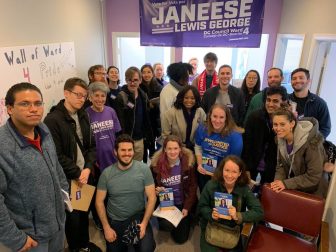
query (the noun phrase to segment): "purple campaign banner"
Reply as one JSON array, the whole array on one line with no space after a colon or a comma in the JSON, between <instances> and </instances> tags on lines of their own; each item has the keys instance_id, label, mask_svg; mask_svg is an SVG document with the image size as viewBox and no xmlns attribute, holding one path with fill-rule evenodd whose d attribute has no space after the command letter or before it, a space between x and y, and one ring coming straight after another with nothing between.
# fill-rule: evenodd
<instances>
[{"instance_id":1,"label":"purple campaign banner","mask_svg":"<svg viewBox=\"0 0 336 252\"><path fill-rule=\"evenodd\" d=\"M251 48L260 46L261 35L262 31L265 0L164 0L139 0L140 6L140 30L141 34L140 39L142 46L163 46L186 47L247 47Z\"/></svg>"}]
</instances>

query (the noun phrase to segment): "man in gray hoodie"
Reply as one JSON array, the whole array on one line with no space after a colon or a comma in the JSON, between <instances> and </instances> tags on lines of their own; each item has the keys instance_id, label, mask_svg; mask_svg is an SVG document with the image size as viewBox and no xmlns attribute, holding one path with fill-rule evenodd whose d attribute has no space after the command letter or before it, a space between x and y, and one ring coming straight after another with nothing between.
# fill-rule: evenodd
<instances>
[{"instance_id":1,"label":"man in gray hoodie","mask_svg":"<svg viewBox=\"0 0 336 252\"><path fill-rule=\"evenodd\" d=\"M11 87L6 94L5 103L10 117L5 125L0 128L1 147L0 152L0 243L15 251L47 251L58 252L63 251L64 239L65 209L61 189L68 193L68 185L62 168L59 163L52 137L47 127L41 121L43 114L43 101L41 91L35 86L29 83L20 83Z\"/></svg>"}]
</instances>

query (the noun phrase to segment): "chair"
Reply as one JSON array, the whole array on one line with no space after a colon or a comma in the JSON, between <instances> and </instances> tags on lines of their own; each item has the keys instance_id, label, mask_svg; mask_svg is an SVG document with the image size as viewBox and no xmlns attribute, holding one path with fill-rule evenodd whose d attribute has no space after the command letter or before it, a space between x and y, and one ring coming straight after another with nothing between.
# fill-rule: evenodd
<instances>
[{"instance_id":1,"label":"chair","mask_svg":"<svg viewBox=\"0 0 336 252\"><path fill-rule=\"evenodd\" d=\"M282 232L271 228L266 225L260 224L253 228L246 249L248 252L252 252L256 251L260 252L264 251L269 252L301 252L318 251L319 244L319 251L323 251L328 252L329 247L328 228L328 224L322 221L322 217L325 203L323 199L314 195L309 194L293 190L285 190L279 193L274 192L268 183L262 187L261 202L264 209L265 223L269 222L283 227L287 230L292 230L287 232ZM303 239L292 233L300 233L302 237L311 237L314 239Z\"/></svg>"}]
</instances>

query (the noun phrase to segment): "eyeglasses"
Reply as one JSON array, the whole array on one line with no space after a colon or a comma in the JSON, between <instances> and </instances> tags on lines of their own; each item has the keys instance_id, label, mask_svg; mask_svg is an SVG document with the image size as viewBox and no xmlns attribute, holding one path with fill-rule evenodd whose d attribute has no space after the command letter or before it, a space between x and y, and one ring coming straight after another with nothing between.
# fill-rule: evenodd
<instances>
[{"instance_id":1,"label":"eyeglasses","mask_svg":"<svg viewBox=\"0 0 336 252\"><path fill-rule=\"evenodd\" d=\"M141 80L137 79L134 79L132 80L127 80L127 82L132 84L137 83Z\"/></svg>"},{"instance_id":2,"label":"eyeglasses","mask_svg":"<svg viewBox=\"0 0 336 252\"><path fill-rule=\"evenodd\" d=\"M13 105L16 105L23 108L31 108L33 106L37 108L39 108L43 107L44 103L45 102L39 101L35 102L31 102L23 101L24 102L20 102Z\"/></svg>"},{"instance_id":3,"label":"eyeglasses","mask_svg":"<svg viewBox=\"0 0 336 252\"><path fill-rule=\"evenodd\" d=\"M85 94L75 92L68 90L70 92L76 96L76 98L80 99L83 98L86 100L87 98L87 94L83 95Z\"/></svg>"}]
</instances>

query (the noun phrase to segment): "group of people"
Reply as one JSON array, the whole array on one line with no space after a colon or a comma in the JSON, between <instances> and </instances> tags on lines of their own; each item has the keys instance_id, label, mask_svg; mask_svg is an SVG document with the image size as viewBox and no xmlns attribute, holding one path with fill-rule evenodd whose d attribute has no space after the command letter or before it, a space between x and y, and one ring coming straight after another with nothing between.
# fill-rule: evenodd
<instances>
[{"instance_id":1,"label":"group of people","mask_svg":"<svg viewBox=\"0 0 336 252\"><path fill-rule=\"evenodd\" d=\"M193 216L199 216L201 231L200 243L202 251L217 251L218 248L208 243L205 237L207 223L214 221L233 227L246 222L257 222L263 219L263 210L259 201L250 189L250 179L255 180L259 173L262 183L271 183L272 190L279 192L285 189L293 189L325 196L325 185L322 177L325 155L323 144L331 129L329 112L325 101L309 91L310 78L308 69L298 68L292 72L291 79L294 92L289 95L281 84L283 77L281 69L272 67L267 73L268 87L260 91L260 76L256 70L248 70L240 89L232 85L232 67L224 64L216 71L218 59L214 52L204 55L205 70L200 75L196 72L198 61L194 58L188 63L172 63L167 67L168 83L163 80L163 64L144 65L140 68L130 66L125 73L126 85L120 87L119 69L111 65L107 70L101 65L92 66L88 72L89 84L79 78L70 78L64 84L64 99L51 109L42 123L43 109L43 99L41 91L34 84L22 83L14 85L8 90L5 100L9 117L7 123L0 128L0 137L4 143L0 153L0 242L15 251L63 251L65 234L70 251L101 251L96 245L89 241L89 212L75 210L65 210L64 198L69 192L70 181L74 180L81 185L90 184L97 187L90 209L96 225L103 230L107 251L125 251L132 245L136 251L154 251L156 246L150 221L160 192L167 188L173 188L174 204L182 213L183 218L176 228L167 220L159 219L159 228L170 232L174 241L180 245L188 240ZM214 204L214 192L228 193L232 195L232 204L228 209L231 220L222 220ZM240 244L231 251L241 251ZM197 187L201 197L197 199ZM146 163L150 159L150 168Z\"/></svg>"}]
</instances>

